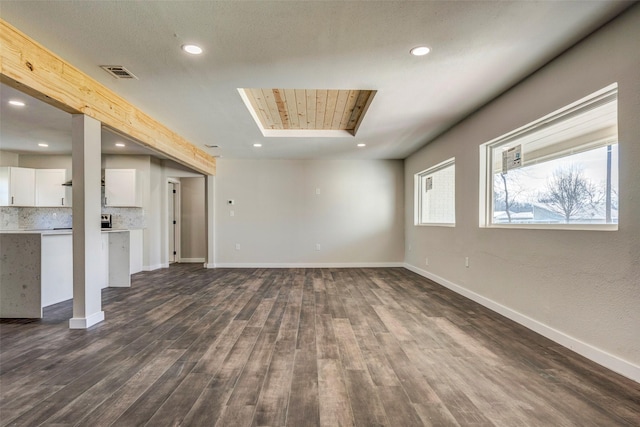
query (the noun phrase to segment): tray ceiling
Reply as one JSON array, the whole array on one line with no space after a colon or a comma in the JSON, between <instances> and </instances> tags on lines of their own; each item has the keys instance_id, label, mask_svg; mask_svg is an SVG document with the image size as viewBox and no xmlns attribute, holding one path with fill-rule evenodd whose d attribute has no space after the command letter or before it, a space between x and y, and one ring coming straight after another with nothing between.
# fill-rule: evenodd
<instances>
[{"instance_id":1,"label":"tray ceiling","mask_svg":"<svg viewBox=\"0 0 640 427\"><path fill-rule=\"evenodd\" d=\"M240 94L264 136L300 136L321 137L342 136L349 135L354 136L375 93L371 90L297 89L253 89L239 89Z\"/></svg>"}]
</instances>

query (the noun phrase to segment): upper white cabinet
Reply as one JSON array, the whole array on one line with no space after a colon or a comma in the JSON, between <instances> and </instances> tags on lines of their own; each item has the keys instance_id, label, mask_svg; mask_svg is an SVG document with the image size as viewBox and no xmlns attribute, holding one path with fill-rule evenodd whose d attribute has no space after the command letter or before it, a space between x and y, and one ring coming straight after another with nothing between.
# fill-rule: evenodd
<instances>
[{"instance_id":1,"label":"upper white cabinet","mask_svg":"<svg viewBox=\"0 0 640 427\"><path fill-rule=\"evenodd\" d=\"M110 207L142 207L142 189L141 174L135 169L105 169L105 206Z\"/></svg>"},{"instance_id":2,"label":"upper white cabinet","mask_svg":"<svg viewBox=\"0 0 640 427\"><path fill-rule=\"evenodd\" d=\"M35 198L36 206L47 207L71 207L70 187L63 186L66 176L66 169L35 169Z\"/></svg>"},{"instance_id":3,"label":"upper white cabinet","mask_svg":"<svg viewBox=\"0 0 640 427\"><path fill-rule=\"evenodd\" d=\"M35 170L30 168L10 167L0 167L0 206L35 206Z\"/></svg>"}]
</instances>

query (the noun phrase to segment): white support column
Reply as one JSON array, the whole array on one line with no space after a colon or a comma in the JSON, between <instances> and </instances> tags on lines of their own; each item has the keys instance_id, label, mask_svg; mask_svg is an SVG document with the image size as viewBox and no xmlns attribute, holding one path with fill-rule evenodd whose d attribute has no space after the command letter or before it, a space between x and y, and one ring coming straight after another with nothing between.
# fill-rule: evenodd
<instances>
[{"instance_id":1,"label":"white support column","mask_svg":"<svg viewBox=\"0 0 640 427\"><path fill-rule=\"evenodd\" d=\"M102 241L100 220L101 208L101 122L85 115L72 115L72 141L73 223L73 317L69 322L70 329L85 329L104 320L104 313L101 308L100 259Z\"/></svg>"},{"instance_id":2,"label":"white support column","mask_svg":"<svg viewBox=\"0 0 640 427\"><path fill-rule=\"evenodd\" d=\"M215 230L214 226L215 212L215 176L211 175L205 177L205 216L206 220L205 227L207 239L207 251L205 263L205 268L215 268L214 254L215 242Z\"/></svg>"}]
</instances>

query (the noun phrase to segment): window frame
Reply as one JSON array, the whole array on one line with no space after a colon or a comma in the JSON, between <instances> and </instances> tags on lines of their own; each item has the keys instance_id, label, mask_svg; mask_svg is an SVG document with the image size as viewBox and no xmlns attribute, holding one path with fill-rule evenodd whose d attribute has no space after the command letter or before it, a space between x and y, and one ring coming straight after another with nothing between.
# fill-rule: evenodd
<instances>
[{"instance_id":1,"label":"window frame","mask_svg":"<svg viewBox=\"0 0 640 427\"><path fill-rule=\"evenodd\" d=\"M480 171L479 180L479 228L486 228L559 230L608 231L617 231L620 223L601 224L582 223L578 224L556 223L552 224L546 223L513 223L493 223L494 201L494 184L493 167L495 160L493 154L495 149L512 143L522 138L526 135L534 133L559 120L564 120L610 101L613 96L617 103L618 84L614 83L564 107L521 127L480 145L479 150ZM565 155L558 154L553 158L562 158L607 145L603 143L586 148L588 144L581 146ZM619 137L614 139L619 149Z\"/></svg>"},{"instance_id":2,"label":"window frame","mask_svg":"<svg viewBox=\"0 0 640 427\"><path fill-rule=\"evenodd\" d=\"M424 170L415 174L414 175L414 226L428 226L451 227L456 227L456 212L455 189L456 174L455 173L455 157L451 158L446 160ZM422 197L424 193L422 185L422 178L427 175L430 175L452 166L454 166L454 201L453 222L421 222L422 214Z\"/></svg>"}]
</instances>

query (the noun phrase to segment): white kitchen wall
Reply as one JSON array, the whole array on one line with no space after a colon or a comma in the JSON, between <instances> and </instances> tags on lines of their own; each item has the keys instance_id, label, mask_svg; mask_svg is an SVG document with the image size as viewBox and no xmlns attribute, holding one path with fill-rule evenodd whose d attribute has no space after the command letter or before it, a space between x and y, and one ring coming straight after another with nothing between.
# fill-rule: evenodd
<instances>
[{"instance_id":1,"label":"white kitchen wall","mask_svg":"<svg viewBox=\"0 0 640 427\"><path fill-rule=\"evenodd\" d=\"M67 169L67 179L71 179L72 159L70 155L29 155L21 154L19 157L19 166L22 167L38 169Z\"/></svg>"},{"instance_id":2,"label":"white kitchen wall","mask_svg":"<svg viewBox=\"0 0 640 427\"><path fill-rule=\"evenodd\" d=\"M16 153L0 150L0 167L4 167L11 166L15 167L19 166L19 155Z\"/></svg>"},{"instance_id":3,"label":"white kitchen wall","mask_svg":"<svg viewBox=\"0 0 640 427\"><path fill-rule=\"evenodd\" d=\"M436 280L627 376L640 380L640 184L640 51L637 46L640 26L640 7L635 7L436 140L405 160L405 210L406 262L411 269ZM620 216L619 231L536 230L479 228L479 145L556 110L614 82L619 84ZM456 158L456 228L413 226L414 199L413 194L414 173L452 157ZM464 266L464 257L469 257L469 269Z\"/></svg>"},{"instance_id":4,"label":"white kitchen wall","mask_svg":"<svg viewBox=\"0 0 640 427\"><path fill-rule=\"evenodd\" d=\"M218 159L216 178L215 250L217 266L243 266L260 265L279 266L302 265L326 266L367 265L395 265L403 261L403 162L396 160L250 160ZM233 199L233 206L227 203Z\"/></svg>"}]
</instances>

